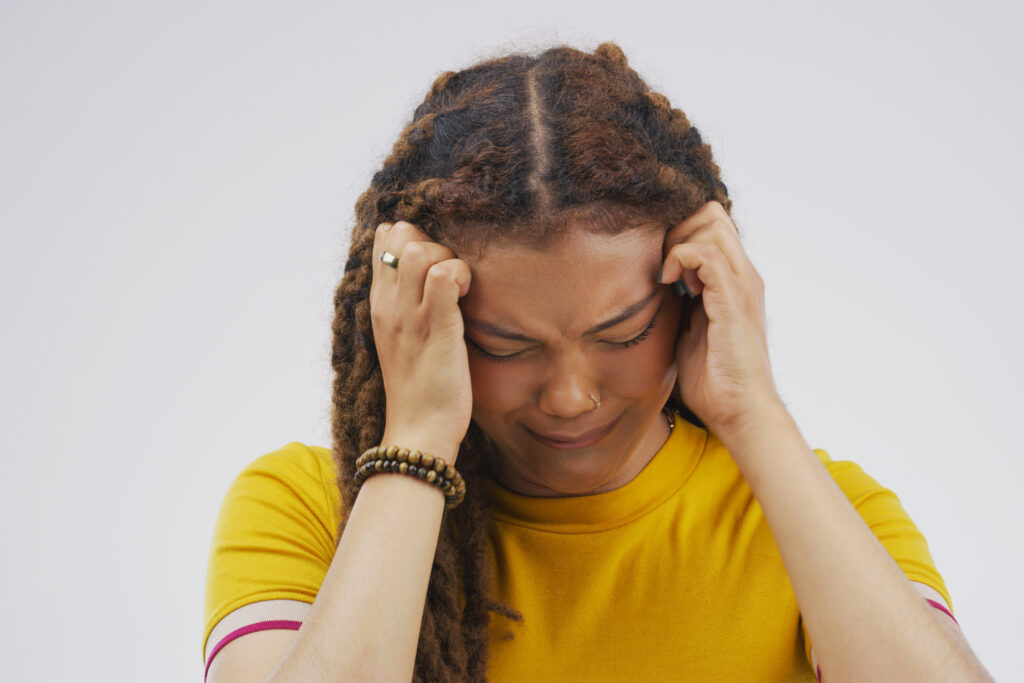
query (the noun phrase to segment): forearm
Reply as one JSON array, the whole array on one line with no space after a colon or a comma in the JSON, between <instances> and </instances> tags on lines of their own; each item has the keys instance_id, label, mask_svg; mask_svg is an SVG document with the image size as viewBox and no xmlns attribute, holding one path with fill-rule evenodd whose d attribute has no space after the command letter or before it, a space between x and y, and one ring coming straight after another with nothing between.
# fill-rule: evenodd
<instances>
[{"instance_id":1,"label":"forearm","mask_svg":"<svg viewBox=\"0 0 1024 683\"><path fill-rule=\"evenodd\" d=\"M829 680L992 680L970 650L938 623L926 602L917 595L908 580L864 522L804 440L790 414L781 404L766 409L762 419L749 423L745 431L718 435L737 463L763 511L780 552L824 676Z\"/></svg>"},{"instance_id":2,"label":"forearm","mask_svg":"<svg viewBox=\"0 0 1024 683\"><path fill-rule=\"evenodd\" d=\"M309 614L288 651L266 681L274 683L288 681L411 680L428 583L437 544L445 497L437 487L404 474L377 474L365 480L347 520L337 551ZM454 459L445 454L446 462Z\"/></svg>"}]
</instances>

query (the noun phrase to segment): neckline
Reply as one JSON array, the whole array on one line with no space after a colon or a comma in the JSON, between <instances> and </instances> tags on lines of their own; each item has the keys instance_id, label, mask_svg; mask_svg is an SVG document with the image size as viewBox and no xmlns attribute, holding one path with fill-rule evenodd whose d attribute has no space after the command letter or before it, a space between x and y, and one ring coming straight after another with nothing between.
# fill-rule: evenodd
<instances>
[{"instance_id":1,"label":"neckline","mask_svg":"<svg viewBox=\"0 0 1024 683\"><path fill-rule=\"evenodd\" d=\"M672 413L673 424L668 438L651 460L632 481L614 490L591 495L553 498L528 496L507 489L487 474L484 479L488 500L488 515L497 521L554 533L590 533L614 528L631 522L661 505L684 485L696 467L707 444L708 432L684 420L680 415Z\"/></svg>"}]
</instances>

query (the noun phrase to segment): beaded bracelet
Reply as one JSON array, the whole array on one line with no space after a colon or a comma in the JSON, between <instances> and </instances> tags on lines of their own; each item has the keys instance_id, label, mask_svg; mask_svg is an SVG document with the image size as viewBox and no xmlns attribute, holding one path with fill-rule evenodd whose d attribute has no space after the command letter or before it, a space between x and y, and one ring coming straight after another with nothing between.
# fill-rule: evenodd
<instances>
[{"instance_id":1,"label":"beaded bracelet","mask_svg":"<svg viewBox=\"0 0 1024 683\"><path fill-rule=\"evenodd\" d=\"M447 465L441 457L411 449L380 445L366 450L356 461L355 485L358 490L368 477L381 472L398 473L410 475L437 486L445 494L445 509L450 510L459 505L465 496L466 485L460 473L451 465Z\"/></svg>"}]
</instances>

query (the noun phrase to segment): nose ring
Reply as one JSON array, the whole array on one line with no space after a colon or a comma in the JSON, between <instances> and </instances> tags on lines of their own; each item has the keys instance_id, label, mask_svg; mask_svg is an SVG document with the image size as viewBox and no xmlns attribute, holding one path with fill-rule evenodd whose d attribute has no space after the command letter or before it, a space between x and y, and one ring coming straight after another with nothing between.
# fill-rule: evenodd
<instances>
[{"instance_id":1,"label":"nose ring","mask_svg":"<svg viewBox=\"0 0 1024 683\"><path fill-rule=\"evenodd\" d=\"M592 394L591 395L588 391L588 396L594 404L592 410L596 410L600 407L601 403L600 399L595 399Z\"/></svg>"}]
</instances>

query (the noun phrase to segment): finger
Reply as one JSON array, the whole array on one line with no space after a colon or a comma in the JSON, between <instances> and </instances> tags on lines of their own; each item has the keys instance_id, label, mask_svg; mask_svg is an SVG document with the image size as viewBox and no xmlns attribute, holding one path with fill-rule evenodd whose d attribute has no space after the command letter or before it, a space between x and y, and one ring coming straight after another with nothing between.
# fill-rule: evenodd
<instances>
[{"instance_id":1,"label":"finger","mask_svg":"<svg viewBox=\"0 0 1024 683\"><path fill-rule=\"evenodd\" d=\"M683 242L698 241L710 241L717 244L725 255L734 274L741 278L754 272L754 267L741 243L738 231L728 214L719 202L713 201L706 204L694 214L667 232L665 240L665 254L675 244Z\"/></svg>"},{"instance_id":2,"label":"finger","mask_svg":"<svg viewBox=\"0 0 1024 683\"><path fill-rule=\"evenodd\" d=\"M404 245L411 241L430 240L427 236L412 224L405 221L399 221L395 223L383 223L378 226L375 236L373 254L373 280L371 284L371 305L375 305L380 309L392 310L399 304L398 271L395 267L387 265L380 261L380 255L386 251L401 259L401 252Z\"/></svg>"},{"instance_id":3,"label":"finger","mask_svg":"<svg viewBox=\"0 0 1024 683\"><path fill-rule=\"evenodd\" d=\"M423 305L425 311L429 317L438 316L451 316L450 321L461 320L461 312L458 306L458 300L469 291L471 279L471 272L467 263L460 259L454 258L435 263L429 268L425 278Z\"/></svg>"},{"instance_id":4,"label":"finger","mask_svg":"<svg viewBox=\"0 0 1024 683\"><path fill-rule=\"evenodd\" d=\"M376 227L372 252L372 270L373 280L377 280L379 276L379 268L382 264L379 260L380 255L383 250L387 232L393 227L393 224L387 223L381 223Z\"/></svg>"},{"instance_id":5,"label":"finger","mask_svg":"<svg viewBox=\"0 0 1024 683\"><path fill-rule=\"evenodd\" d=\"M664 265L660 282L669 283L684 278L694 295L701 294L705 288L714 293L730 297L735 287L736 279L726 258L716 243L710 242L686 242L672 246Z\"/></svg>"},{"instance_id":6,"label":"finger","mask_svg":"<svg viewBox=\"0 0 1024 683\"><path fill-rule=\"evenodd\" d=\"M429 241L412 240L405 243L401 250L399 261L396 304L408 310L420 305L423 301L427 275L432 267L441 262L455 258L454 252L445 246Z\"/></svg>"},{"instance_id":7,"label":"finger","mask_svg":"<svg viewBox=\"0 0 1024 683\"><path fill-rule=\"evenodd\" d=\"M426 234L416 226L406 221L399 221L386 231L383 241L383 248L397 257L399 262L399 268L384 267L393 273L393 280L386 278L394 285L387 288L387 306L393 309L410 311L422 303L426 272L433 264L456 256L452 250L435 242Z\"/></svg>"},{"instance_id":8,"label":"finger","mask_svg":"<svg viewBox=\"0 0 1024 683\"><path fill-rule=\"evenodd\" d=\"M399 258L403 247L408 241L428 239L416 226L405 221L399 221L393 224L384 223L379 226L375 238L374 261L383 265L378 258L385 250ZM397 270L390 266L384 266L393 271Z\"/></svg>"}]
</instances>

